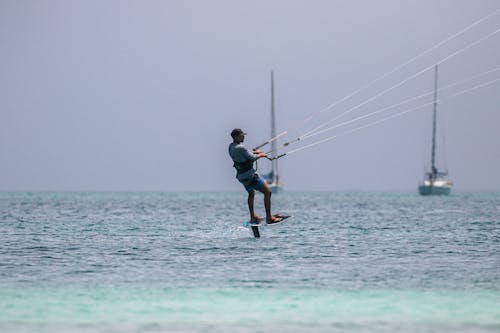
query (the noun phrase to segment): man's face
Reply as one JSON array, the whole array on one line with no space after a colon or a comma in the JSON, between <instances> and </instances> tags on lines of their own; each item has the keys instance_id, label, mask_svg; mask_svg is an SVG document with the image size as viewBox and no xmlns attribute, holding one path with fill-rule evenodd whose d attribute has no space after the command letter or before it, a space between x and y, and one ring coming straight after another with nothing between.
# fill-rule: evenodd
<instances>
[{"instance_id":1,"label":"man's face","mask_svg":"<svg viewBox=\"0 0 500 333\"><path fill-rule=\"evenodd\" d=\"M245 135L244 134L240 134L239 136L239 140L240 142L244 142Z\"/></svg>"}]
</instances>

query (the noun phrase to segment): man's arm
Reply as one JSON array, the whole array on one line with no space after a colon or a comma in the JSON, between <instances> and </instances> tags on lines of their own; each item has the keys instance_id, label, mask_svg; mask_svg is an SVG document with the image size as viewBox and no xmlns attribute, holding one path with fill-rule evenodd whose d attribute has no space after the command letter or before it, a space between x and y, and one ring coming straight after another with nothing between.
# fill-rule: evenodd
<instances>
[{"instance_id":1,"label":"man's arm","mask_svg":"<svg viewBox=\"0 0 500 333\"><path fill-rule=\"evenodd\" d=\"M250 151L245 147L239 147L238 149L238 153L240 157L247 161L255 161L260 158L263 157L267 157L267 154L259 150Z\"/></svg>"}]
</instances>

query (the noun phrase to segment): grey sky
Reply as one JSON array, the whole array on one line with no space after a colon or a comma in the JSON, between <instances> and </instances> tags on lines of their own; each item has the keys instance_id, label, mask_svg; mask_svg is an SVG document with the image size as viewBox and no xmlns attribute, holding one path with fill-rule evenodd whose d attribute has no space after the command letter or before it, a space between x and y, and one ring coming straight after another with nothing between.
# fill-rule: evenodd
<instances>
[{"instance_id":1,"label":"grey sky","mask_svg":"<svg viewBox=\"0 0 500 333\"><path fill-rule=\"evenodd\" d=\"M318 111L500 7L499 1L442 0L328 1L40 1L0 0L0 190L241 190L227 153L232 127L243 127L249 134L245 141L250 148L269 137L269 72L275 71L278 130L293 130L290 139L311 127L303 126L307 114ZM431 106L286 157L280 161L281 174L288 190L415 190L430 159ZM439 106L440 120L439 137L446 137L446 163L456 190L500 190L500 93L498 84L444 102ZM500 27L499 14L342 104L335 112L325 113L310 124L318 125ZM439 66L441 86L500 66L500 33ZM429 71L352 114L361 115L431 90L433 86L433 73ZM500 77L499 71L475 83ZM266 169L269 163L259 162L259 168Z\"/></svg>"}]
</instances>

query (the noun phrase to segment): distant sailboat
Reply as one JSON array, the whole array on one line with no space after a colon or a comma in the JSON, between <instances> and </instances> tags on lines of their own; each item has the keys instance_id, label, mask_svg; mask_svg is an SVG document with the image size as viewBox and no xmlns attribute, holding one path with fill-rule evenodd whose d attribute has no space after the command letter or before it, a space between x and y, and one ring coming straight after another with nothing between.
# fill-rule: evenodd
<instances>
[{"instance_id":1,"label":"distant sailboat","mask_svg":"<svg viewBox=\"0 0 500 333\"><path fill-rule=\"evenodd\" d=\"M452 182L448 178L448 171L439 171L436 166L435 156L436 154L436 133L437 99L438 73L438 68L436 64L435 69L434 96L433 113L432 143L431 162L431 167L430 171L425 173L424 180L419 186L419 191L420 195L447 195L450 193L452 186Z\"/></svg>"},{"instance_id":2,"label":"distant sailboat","mask_svg":"<svg viewBox=\"0 0 500 333\"><path fill-rule=\"evenodd\" d=\"M263 175L273 193L278 193L283 191L284 184L280 181L278 167L278 159L272 160L271 170L267 175ZM276 122L275 111L274 88L274 75L271 70L271 138L275 138L277 134L276 133ZM271 149L272 153L270 157L274 157L278 155L277 146L277 141L273 140L271 143Z\"/></svg>"}]
</instances>

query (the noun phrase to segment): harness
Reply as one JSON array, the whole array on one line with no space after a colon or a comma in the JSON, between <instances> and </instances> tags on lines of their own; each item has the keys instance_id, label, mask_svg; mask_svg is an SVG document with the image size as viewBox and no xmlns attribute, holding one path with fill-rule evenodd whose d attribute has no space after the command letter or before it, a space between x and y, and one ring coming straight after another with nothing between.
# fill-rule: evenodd
<instances>
[{"instance_id":1,"label":"harness","mask_svg":"<svg viewBox=\"0 0 500 333\"><path fill-rule=\"evenodd\" d=\"M238 162L234 161L233 167L237 170L238 173L243 173L248 171L252 169L253 167L253 161L249 160L248 161L242 162Z\"/></svg>"}]
</instances>

